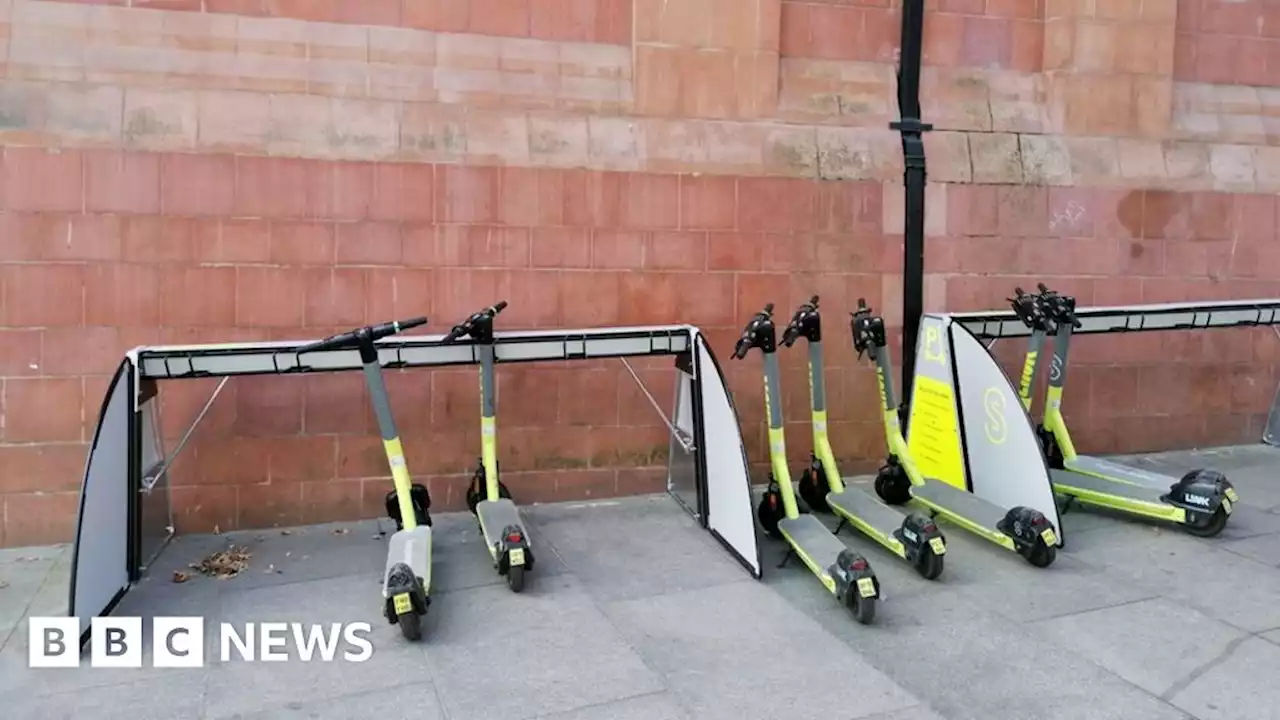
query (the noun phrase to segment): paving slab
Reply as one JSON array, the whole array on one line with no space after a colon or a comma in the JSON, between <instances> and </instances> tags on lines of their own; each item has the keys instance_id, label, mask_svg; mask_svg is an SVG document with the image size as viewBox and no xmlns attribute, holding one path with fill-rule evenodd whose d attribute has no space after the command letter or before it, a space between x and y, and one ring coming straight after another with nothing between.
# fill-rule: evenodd
<instances>
[{"instance_id":1,"label":"paving slab","mask_svg":"<svg viewBox=\"0 0 1280 720\"><path fill-rule=\"evenodd\" d=\"M437 618L425 645L428 664L448 716L453 720L513 720L566 711L664 690L662 681L607 619L574 578L562 575L543 578L518 595L501 584L454 593L432 609Z\"/></svg>"},{"instance_id":2,"label":"paving slab","mask_svg":"<svg viewBox=\"0 0 1280 720\"><path fill-rule=\"evenodd\" d=\"M1280 707L1280 686L1276 669L1280 667L1280 647L1258 638L1250 638L1233 648L1231 652L1206 668L1183 689L1172 695L1171 702L1201 720L1253 720L1264 717L1275 717L1275 708Z\"/></svg>"},{"instance_id":3,"label":"paving slab","mask_svg":"<svg viewBox=\"0 0 1280 720\"><path fill-rule=\"evenodd\" d=\"M602 703L564 712L552 713L538 716L537 720L695 720L668 691L660 691L655 693Z\"/></svg>"},{"instance_id":4,"label":"paving slab","mask_svg":"<svg viewBox=\"0 0 1280 720\"><path fill-rule=\"evenodd\" d=\"M860 657L852 648L827 634L817 622L796 613L783 598L758 582L746 581L637 600L608 603L605 611L693 715L700 720L736 719L746 717L816 720L834 717L859 718L916 705L920 702ZM833 697L847 698L840 707L832 708Z\"/></svg>"},{"instance_id":5,"label":"paving slab","mask_svg":"<svg viewBox=\"0 0 1280 720\"><path fill-rule=\"evenodd\" d=\"M552 544L562 560L589 581L583 585L595 598L605 601L631 599L740 581L745 572L690 515L673 511L671 500L659 496L645 499L533 507L528 512L543 540Z\"/></svg>"},{"instance_id":6,"label":"paving slab","mask_svg":"<svg viewBox=\"0 0 1280 720\"><path fill-rule=\"evenodd\" d=\"M1244 632L1167 599L1158 598L1052 619L1037 625L1055 643L1087 657L1123 679L1156 696L1164 695L1199 668L1219 657L1229 646L1247 636Z\"/></svg>"},{"instance_id":7,"label":"paving slab","mask_svg":"<svg viewBox=\"0 0 1280 720\"><path fill-rule=\"evenodd\" d=\"M228 623L247 639L247 623L272 622L326 625L364 621L370 624L373 655L365 662L342 662L342 655L349 647L343 642L328 662L318 654L309 662L299 662L299 652L290 644L285 650L292 661L272 665L246 661L230 643L218 642L217 651L207 658L209 672L207 703L208 713L215 716L270 711L299 700L320 701L335 699L354 693L367 693L420 681L429 689L430 673L422 646L402 642L398 629L381 618L380 589L376 576L368 574L222 592L216 622L206 622L206 639L215 640L215 624ZM431 630L429 622L423 631L429 638Z\"/></svg>"},{"instance_id":8,"label":"paving slab","mask_svg":"<svg viewBox=\"0 0 1280 720\"><path fill-rule=\"evenodd\" d=\"M420 678L401 685L348 694L339 697L294 701L259 712L223 714L219 711L211 711L204 716L205 720L321 720L327 718L368 718L382 720L404 719L423 720L447 720L430 682Z\"/></svg>"},{"instance_id":9,"label":"paving slab","mask_svg":"<svg viewBox=\"0 0 1280 720\"><path fill-rule=\"evenodd\" d=\"M1214 542L1191 537L1177 531L1141 532L1119 526L1114 530L1088 534L1090 561L1145 587L1158 587L1164 596L1192 607L1211 617L1251 632L1256 632L1280 626L1280 605L1273 600L1280 595L1280 570L1218 548Z\"/></svg>"},{"instance_id":10,"label":"paving slab","mask_svg":"<svg viewBox=\"0 0 1280 720\"><path fill-rule=\"evenodd\" d=\"M1280 570L1280 532L1251 537L1222 543L1219 547L1223 550Z\"/></svg>"},{"instance_id":11,"label":"paving slab","mask_svg":"<svg viewBox=\"0 0 1280 720\"><path fill-rule=\"evenodd\" d=\"M165 674L140 679L138 675L124 676L121 682L81 688L53 695L17 694L4 697L4 713L6 718L52 720L83 720L88 717L97 720L204 720L205 677L203 673L170 671Z\"/></svg>"},{"instance_id":12,"label":"paving slab","mask_svg":"<svg viewBox=\"0 0 1280 720\"><path fill-rule=\"evenodd\" d=\"M880 670L949 720L1013 720L1026 717L1047 718L1174 720L1183 717L1177 711L1069 649L1063 647L1027 627L1000 621L979 620L936 628L911 628L891 633L861 632L859 646Z\"/></svg>"}]
</instances>

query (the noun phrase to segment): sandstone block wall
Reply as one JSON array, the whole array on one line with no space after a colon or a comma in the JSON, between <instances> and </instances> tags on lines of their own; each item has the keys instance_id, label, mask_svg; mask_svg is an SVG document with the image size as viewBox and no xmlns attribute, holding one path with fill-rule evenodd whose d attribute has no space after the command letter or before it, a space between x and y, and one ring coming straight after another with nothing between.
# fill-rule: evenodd
<instances>
[{"instance_id":1,"label":"sandstone block wall","mask_svg":"<svg viewBox=\"0 0 1280 720\"><path fill-rule=\"evenodd\" d=\"M834 323L861 296L900 323L902 190L893 75L900 27L896 0L0 0L0 546L69 540L84 457L107 380L125 350L139 344L312 337L387 317L429 314L438 329L499 298L512 304L499 323L506 328L692 322L708 330L723 355L744 319L769 300L785 310L819 292ZM928 0L923 98L929 145L928 308L958 311L999 307L1014 285L1045 280L1091 305L1280 295L1277 193L1280 177L1280 11L1262 0ZM358 376L233 380L171 476L181 531L237 528L377 515L388 483ZM1256 440L1276 383L1280 343L1269 330L1081 339L1066 404L1082 449L1102 452ZM665 428L617 364L502 368L499 435L506 481L524 502L651 491L664 483ZM454 371L398 373L392 380L412 470L431 486L439 506L456 508L478 445L474 375ZM828 355L833 439L847 470L863 469L882 452L872 373L833 329ZM727 363L752 458L765 457L756 363ZM163 387L163 425L171 447L213 387L196 380ZM797 460L808 451L802 354L791 353L783 379ZM641 368L661 402L672 393L666 363Z\"/></svg>"}]
</instances>

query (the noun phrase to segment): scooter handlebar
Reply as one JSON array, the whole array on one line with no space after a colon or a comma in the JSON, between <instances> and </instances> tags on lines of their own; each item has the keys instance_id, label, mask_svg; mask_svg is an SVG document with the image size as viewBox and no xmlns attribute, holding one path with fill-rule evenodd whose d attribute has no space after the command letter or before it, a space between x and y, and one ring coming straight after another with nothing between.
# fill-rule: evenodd
<instances>
[{"instance_id":1,"label":"scooter handlebar","mask_svg":"<svg viewBox=\"0 0 1280 720\"><path fill-rule=\"evenodd\" d=\"M1065 296L1049 289L1043 282L1038 285L1039 292L1038 301L1043 308L1045 314L1057 323L1069 322L1075 330L1082 326L1075 313L1075 298L1071 296Z\"/></svg>"},{"instance_id":2,"label":"scooter handlebar","mask_svg":"<svg viewBox=\"0 0 1280 720\"><path fill-rule=\"evenodd\" d=\"M360 335L366 333L371 341L379 340L428 323L428 319L425 315L401 321L394 321L372 326L368 326L351 331L331 336L299 347L296 352L300 354L325 350L341 349L356 346L360 341Z\"/></svg>"},{"instance_id":3,"label":"scooter handlebar","mask_svg":"<svg viewBox=\"0 0 1280 720\"><path fill-rule=\"evenodd\" d=\"M744 328L740 337L735 346L732 358L737 359L743 359L751 348L755 345L757 338L757 333L760 327L771 320L774 307L774 303L768 303L761 312L755 314Z\"/></svg>"},{"instance_id":4,"label":"scooter handlebar","mask_svg":"<svg viewBox=\"0 0 1280 720\"><path fill-rule=\"evenodd\" d=\"M492 310L495 315L499 313L505 309L508 305L507 301L503 300L497 303L493 306Z\"/></svg>"},{"instance_id":5,"label":"scooter handlebar","mask_svg":"<svg viewBox=\"0 0 1280 720\"><path fill-rule=\"evenodd\" d=\"M804 328L805 323L811 319L817 319L818 311L819 296L813 295L808 302L799 306L784 331L781 344L786 347L792 347Z\"/></svg>"},{"instance_id":6,"label":"scooter handlebar","mask_svg":"<svg viewBox=\"0 0 1280 720\"><path fill-rule=\"evenodd\" d=\"M857 310L851 314L850 328L856 350L859 358L873 347L878 347L884 344L884 326L882 317L872 315L872 310L867 304L865 298L859 298L857 302Z\"/></svg>"}]
</instances>

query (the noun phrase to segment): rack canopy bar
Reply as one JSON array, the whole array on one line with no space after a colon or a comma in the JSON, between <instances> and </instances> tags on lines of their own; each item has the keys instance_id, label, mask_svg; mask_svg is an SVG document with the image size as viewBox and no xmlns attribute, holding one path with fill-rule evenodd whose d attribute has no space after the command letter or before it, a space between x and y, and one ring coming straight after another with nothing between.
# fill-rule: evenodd
<instances>
[{"instance_id":1,"label":"rack canopy bar","mask_svg":"<svg viewBox=\"0 0 1280 720\"><path fill-rule=\"evenodd\" d=\"M1076 309L1076 314L1082 326L1072 334L1093 334L1280 325L1280 298L1199 303L1178 303L1085 308ZM993 340L1015 337L1027 337L1032 332L1011 311L958 313L950 316L979 338Z\"/></svg>"},{"instance_id":2,"label":"rack canopy bar","mask_svg":"<svg viewBox=\"0 0 1280 720\"><path fill-rule=\"evenodd\" d=\"M141 378L158 380L256 375L272 375L351 371L362 367L357 349L324 350L298 355L296 349L312 341L299 341L143 347L131 351ZM510 332L495 334L495 356L498 363L672 355L689 351L697 328L687 325L595 329ZM432 367L478 364L480 358L472 341L461 341L446 345L442 335L427 336L395 336L378 342L382 366L389 368Z\"/></svg>"}]
</instances>

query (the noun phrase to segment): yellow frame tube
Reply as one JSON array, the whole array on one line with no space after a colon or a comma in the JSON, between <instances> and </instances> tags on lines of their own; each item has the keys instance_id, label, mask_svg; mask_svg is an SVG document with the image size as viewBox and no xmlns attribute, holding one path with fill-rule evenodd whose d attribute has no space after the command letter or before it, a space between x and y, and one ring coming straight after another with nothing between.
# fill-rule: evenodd
<instances>
[{"instance_id":1,"label":"yellow frame tube","mask_svg":"<svg viewBox=\"0 0 1280 720\"><path fill-rule=\"evenodd\" d=\"M384 449L391 471L401 516L401 524L405 530L414 530L417 526L416 517L411 500L412 482L399 436L384 440Z\"/></svg>"},{"instance_id":2,"label":"yellow frame tube","mask_svg":"<svg viewBox=\"0 0 1280 720\"><path fill-rule=\"evenodd\" d=\"M1032 406L1032 386L1034 382L1035 376L1036 365L1039 353L1035 350L1028 350L1025 357L1019 384L1019 396L1022 401L1024 408L1030 413Z\"/></svg>"}]
</instances>

